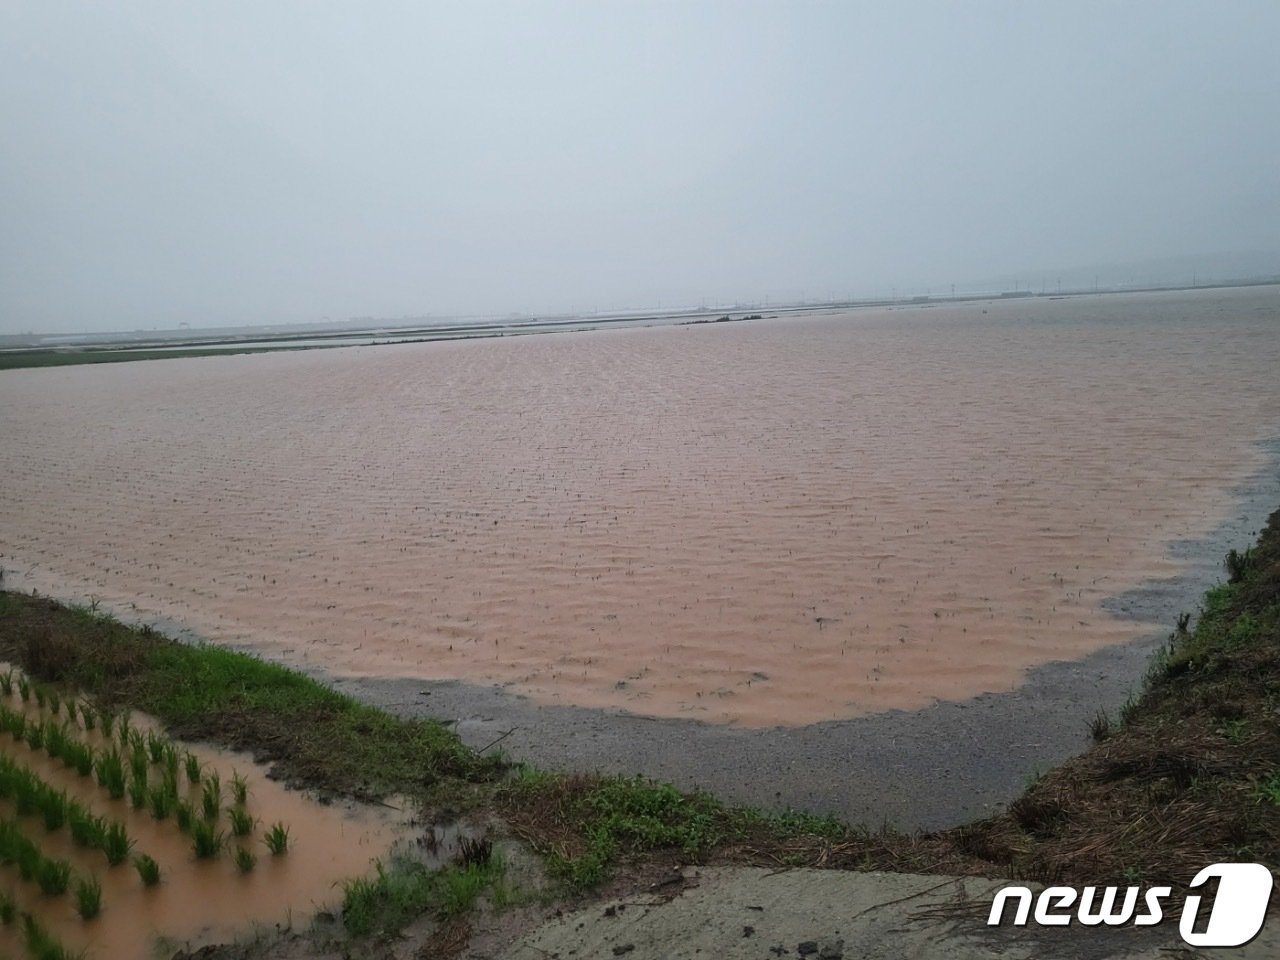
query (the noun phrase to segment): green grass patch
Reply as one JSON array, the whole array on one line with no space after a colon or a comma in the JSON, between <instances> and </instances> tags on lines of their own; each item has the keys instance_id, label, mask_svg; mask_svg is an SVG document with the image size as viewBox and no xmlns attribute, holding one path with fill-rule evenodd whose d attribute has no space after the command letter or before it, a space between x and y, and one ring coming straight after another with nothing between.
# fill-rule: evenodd
<instances>
[{"instance_id":1,"label":"green grass patch","mask_svg":"<svg viewBox=\"0 0 1280 960\"><path fill-rule=\"evenodd\" d=\"M492 857L488 863L431 870L417 861L395 860L388 866L378 863L374 877L351 880L345 887L342 912L344 926L354 936L387 935L399 930L407 921L429 911L442 919L460 914L470 909L481 895L495 886L502 874L501 862Z\"/></svg>"},{"instance_id":2,"label":"green grass patch","mask_svg":"<svg viewBox=\"0 0 1280 960\"><path fill-rule=\"evenodd\" d=\"M250 656L212 646L180 644L145 629L130 628L94 611L65 607L48 600L9 592L0 594L0 655L19 664L40 680L61 682L85 691L107 709L137 708L158 717L175 736L215 741L233 749L254 750L288 780L357 797L380 798L392 792L420 794L445 780L488 784L501 776L505 766L498 757L482 757L465 747L444 725L432 720L398 718L329 689L299 673ZM107 761L114 786L122 797L126 787L112 760ZM107 729L108 712L100 712L103 729Z\"/></svg>"}]
</instances>

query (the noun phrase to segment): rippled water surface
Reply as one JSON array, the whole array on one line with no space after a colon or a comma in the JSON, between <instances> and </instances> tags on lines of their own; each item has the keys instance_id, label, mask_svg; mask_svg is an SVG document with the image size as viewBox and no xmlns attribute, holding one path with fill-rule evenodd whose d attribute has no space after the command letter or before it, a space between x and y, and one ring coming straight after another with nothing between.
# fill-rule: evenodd
<instances>
[{"instance_id":1,"label":"rippled water surface","mask_svg":"<svg viewBox=\"0 0 1280 960\"><path fill-rule=\"evenodd\" d=\"M1229 488L1260 464L1257 442L1280 432L1280 290L1258 289L1013 301L782 318L742 323L0 372L0 553L25 584L180 620L215 640L254 643L274 656L340 674L461 678L503 684L540 700L752 725L797 724L1011 688L1028 667L1130 639L1147 628L1103 613L1103 597L1174 569L1165 545L1209 528L1230 508Z\"/></svg>"}]
</instances>

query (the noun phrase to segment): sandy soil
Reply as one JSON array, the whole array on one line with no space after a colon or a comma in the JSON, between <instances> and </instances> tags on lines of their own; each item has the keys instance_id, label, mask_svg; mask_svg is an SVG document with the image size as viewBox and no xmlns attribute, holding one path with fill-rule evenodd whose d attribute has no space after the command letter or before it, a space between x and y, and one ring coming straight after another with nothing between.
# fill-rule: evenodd
<instances>
[{"instance_id":1,"label":"sandy soil","mask_svg":"<svg viewBox=\"0 0 1280 960\"><path fill-rule=\"evenodd\" d=\"M1031 667L1135 640L1152 626L1110 615L1103 599L1178 570L1168 543L1201 535L1224 518L1227 490L1262 464L1256 443L1280 425L1276 288L896 309L728 325L9 372L0 378L0 555L31 584L61 595L92 595L338 676L430 678L501 684L536 701L757 727L810 724L1013 689Z\"/></svg>"}]
</instances>

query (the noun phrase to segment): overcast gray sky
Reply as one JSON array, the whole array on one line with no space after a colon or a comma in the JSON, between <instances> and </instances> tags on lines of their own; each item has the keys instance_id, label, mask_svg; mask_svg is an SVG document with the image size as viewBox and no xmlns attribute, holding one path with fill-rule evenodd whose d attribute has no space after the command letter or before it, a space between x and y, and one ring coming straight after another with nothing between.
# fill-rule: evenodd
<instances>
[{"instance_id":1,"label":"overcast gray sky","mask_svg":"<svg viewBox=\"0 0 1280 960\"><path fill-rule=\"evenodd\" d=\"M347 317L611 308L922 289L1027 271L1226 252L1280 254L1280 2L663 3L111 3L5 0L0 14L0 332L273 322Z\"/></svg>"}]
</instances>

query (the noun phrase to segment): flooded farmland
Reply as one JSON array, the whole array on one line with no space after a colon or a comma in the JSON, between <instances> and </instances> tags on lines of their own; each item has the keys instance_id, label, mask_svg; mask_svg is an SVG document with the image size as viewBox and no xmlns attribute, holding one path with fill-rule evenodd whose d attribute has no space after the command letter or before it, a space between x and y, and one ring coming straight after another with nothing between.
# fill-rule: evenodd
<instances>
[{"instance_id":1,"label":"flooded farmland","mask_svg":"<svg viewBox=\"0 0 1280 960\"><path fill-rule=\"evenodd\" d=\"M1177 569L1167 544L1209 530L1229 508L1229 488L1260 465L1258 442L1280 434L1280 290L1256 289L1006 301L790 317L740 323L17 371L0 374L0 562L24 587L94 599L122 612L179 621L215 641L251 645L277 659L343 676L449 678L502 685L536 700L748 726L799 725L1011 689L1029 668L1130 640L1152 627L1108 616L1104 598Z\"/></svg>"}]
</instances>

